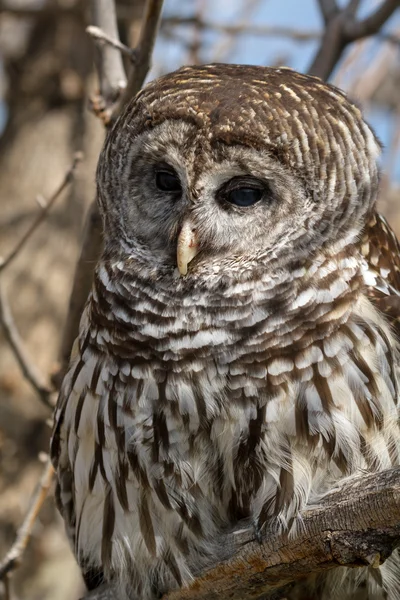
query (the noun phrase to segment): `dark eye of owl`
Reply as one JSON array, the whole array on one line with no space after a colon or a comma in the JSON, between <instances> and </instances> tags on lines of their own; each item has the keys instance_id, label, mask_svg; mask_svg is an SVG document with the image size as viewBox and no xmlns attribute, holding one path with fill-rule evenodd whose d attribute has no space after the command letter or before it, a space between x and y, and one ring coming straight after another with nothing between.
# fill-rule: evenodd
<instances>
[{"instance_id":1,"label":"dark eye of owl","mask_svg":"<svg viewBox=\"0 0 400 600\"><path fill-rule=\"evenodd\" d=\"M155 174L155 179L156 187L160 190L164 192L175 193L180 193L182 190L181 183L177 173L172 170L164 169L158 169Z\"/></svg>"},{"instance_id":2,"label":"dark eye of owl","mask_svg":"<svg viewBox=\"0 0 400 600\"><path fill-rule=\"evenodd\" d=\"M243 207L247 207L253 205L261 200L263 194L263 190L251 188L241 187L233 190L227 195L226 200L231 203L237 206Z\"/></svg>"},{"instance_id":3,"label":"dark eye of owl","mask_svg":"<svg viewBox=\"0 0 400 600\"><path fill-rule=\"evenodd\" d=\"M267 183L252 177L235 177L224 184L217 194L218 198L233 205L240 207L249 207L259 202L268 192L268 185Z\"/></svg>"}]
</instances>

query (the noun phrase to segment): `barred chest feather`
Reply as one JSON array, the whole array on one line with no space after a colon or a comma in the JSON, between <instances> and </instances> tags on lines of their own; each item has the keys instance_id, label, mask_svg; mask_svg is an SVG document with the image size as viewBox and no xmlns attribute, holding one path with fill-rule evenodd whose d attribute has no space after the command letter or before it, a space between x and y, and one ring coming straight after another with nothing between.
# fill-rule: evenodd
<instances>
[{"instance_id":1,"label":"barred chest feather","mask_svg":"<svg viewBox=\"0 0 400 600\"><path fill-rule=\"evenodd\" d=\"M323 256L313 260L312 267L291 270L231 282L211 291L195 287L185 292L179 279L173 291L163 288L163 281L153 281L150 273L133 276L126 262L99 266L92 295L85 310L75 356L64 384L57 414L53 445L59 476L58 497L82 568L102 567L106 579L119 580L127 597L152 598L153 591L177 586L191 579L190 565L212 549L221 528L248 516L260 526L271 517L286 526L306 502L324 492L339 478L363 468L376 471L399 463L397 348L389 328L363 293L361 257L337 254L334 258Z\"/></svg>"}]
</instances>

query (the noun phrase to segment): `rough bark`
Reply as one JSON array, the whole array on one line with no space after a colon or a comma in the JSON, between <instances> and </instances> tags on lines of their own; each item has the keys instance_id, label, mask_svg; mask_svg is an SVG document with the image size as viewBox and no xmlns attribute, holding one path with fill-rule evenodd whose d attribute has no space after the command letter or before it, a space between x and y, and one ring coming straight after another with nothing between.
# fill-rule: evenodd
<instances>
[{"instance_id":1,"label":"rough bark","mask_svg":"<svg viewBox=\"0 0 400 600\"><path fill-rule=\"evenodd\" d=\"M254 528L243 522L218 542L214 552L210 553L209 562L193 568L197 577L191 586L163 595L163 600L240 600L254 598L270 599L279 597L278 590L311 574L316 574L341 566L353 567L368 566L375 568L384 562L400 543L400 467L380 473L364 475L346 480L319 501L318 505L309 507L301 512L296 533L276 532L272 524L264 531L261 542L255 538ZM105 586L85 596L85 600L118 600L112 587Z\"/></svg>"}]
</instances>

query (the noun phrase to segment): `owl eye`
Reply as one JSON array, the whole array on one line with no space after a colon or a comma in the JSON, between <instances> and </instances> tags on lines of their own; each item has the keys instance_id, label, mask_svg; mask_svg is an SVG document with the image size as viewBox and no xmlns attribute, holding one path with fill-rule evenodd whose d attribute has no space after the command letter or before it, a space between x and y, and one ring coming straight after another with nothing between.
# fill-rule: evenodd
<instances>
[{"instance_id":1,"label":"owl eye","mask_svg":"<svg viewBox=\"0 0 400 600\"><path fill-rule=\"evenodd\" d=\"M155 182L158 189L165 192L177 193L182 191L181 183L179 178L177 174L172 171L166 170L157 170L155 176Z\"/></svg>"},{"instance_id":2,"label":"owl eye","mask_svg":"<svg viewBox=\"0 0 400 600\"><path fill-rule=\"evenodd\" d=\"M263 189L241 187L233 190L226 195L226 200L232 204L242 207L247 207L253 205L261 200L263 193Z\"/></svg>"},{"instance_id":3,"label":"owl eye","mask_svg":"<svg viewBox=\"0 0 400 600\"><path fill-rule=\"evenodd\" d=\"M268 183L252 177L235 177L224 184L217 194L217 197L225 203L227 202L238 207L249 207L259 202L266 194L268 190Z\"/></svg>"}]
</instances>

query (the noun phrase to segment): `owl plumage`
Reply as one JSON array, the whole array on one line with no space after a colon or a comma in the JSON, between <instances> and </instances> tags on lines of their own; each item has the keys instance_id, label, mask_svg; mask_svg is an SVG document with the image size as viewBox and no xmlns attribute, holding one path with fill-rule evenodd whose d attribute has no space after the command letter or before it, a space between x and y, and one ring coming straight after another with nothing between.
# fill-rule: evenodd
<instances>
[{"instance_id":1,"label":"owl plumage","mask_svg":"<svg viewBox=\"0 0 400 600\"><path fill-rule=\"evenodd\" d=\"M399 296L399 245L387 224L374 212L379 182L379 144L359 111L339 89L290 70L236 65L185 67L150 83L135 97L109 133L99 160L97 175L99 206L103 217L105 245L58 402L51 451L58 478L56 497L79 563L85 573L98 573L119 587L121 598L148 600L191 580L193 569L223 541L222 531L246 517L259 528L272 520L283 527L292 525L300 509L336 484L339 479L364 470L377 471L399 464L398 387L399 351L386 312L393 321ZM399 588L394 557L389 575L370 587L371 598L398 598ZM368 581L368 573L346 578L348 597L353 597L351 586ZM319 598L333 598L321 579Z\"/></svg>"}]
</instances>

